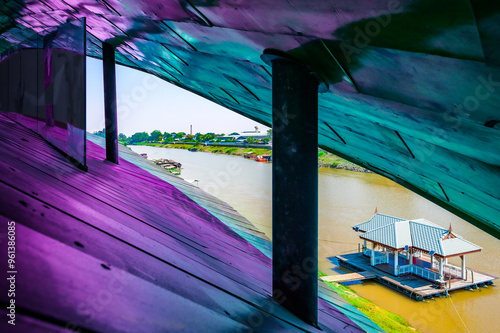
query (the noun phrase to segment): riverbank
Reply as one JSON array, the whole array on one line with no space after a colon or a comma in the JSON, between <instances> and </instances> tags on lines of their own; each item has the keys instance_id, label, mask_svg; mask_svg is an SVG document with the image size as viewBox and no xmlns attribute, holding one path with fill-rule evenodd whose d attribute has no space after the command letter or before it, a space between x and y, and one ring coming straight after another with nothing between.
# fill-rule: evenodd
<instances>
[{"instance_id":1,"label":"riverbank","mask_svg":"<svg viewBox=\"0 0 500 333\"><path fill-rule=\"evenodd\" d=\"M372 173L371 171L355 164L341 158L333 154L323 150L319 150L318 155L318 166L320 167L340 169L351 171L367 173Z\"/></svg>"},{"instance_id":2,"label":"riverbank","mask_svg":"<svg viewBox=\"0 0 500 333\"><path fill-rule=\"evenodd\" d=\"M224 156L209 154L196 154L186 151L194 145L182 145L182 149L173 151L172 147L157 146L155 147L131 147L136 152L146 152L153 160L166 156L182 162L185 167L186 175L182 175L183 178L199 180L201 190L213 191L223 201L238 203L238 195L243 194L244 200L253 206L249 209L255 214L255 207L261 207L256 211L270 211L270 208L263 207L258 196L270 192L270 188L259 188L258 190L253 187L261 181L265 181L267 185L270 178L260 178L251 170L260 170L257 174L261 174L263 170L271 170L271 165L260 164L244 159L240 165L241 171L246 177L230 177L233 185L229 184L223 184L223 190L220 190L220 178L216 178L216 170L223 171L231 161L236 161L239 157ZM361 312L386 332L391 333L401 332L406 333L418 332L399 316L376 305L347 287L331 283L326 283L332 290ZM240 148L238 153L235 147L209 147L199 146L200 150L219 154L234 155L240 155L248 149ZM255 217L243 209L240 213L248 217L257 226L262 226L261 219ZM322 169L319 174L334 172L340 172L329 169ZM342 250L332 249L327 253L335 253ZM171 148L168 152L157 148ZM204 169L207 165L214 169ZM260 243L254 243L258 247L263 245ZM320 260L327 259L324 254ZM260 153L269 153L268 149ZM265 217L264 220L269 221L269 217ZM261 229L261 233L269 230ZM267 255L271 255L269 247ZM196 173L191 173L195 167ZM319 276L325 276L320 271ZM223 197L227 193L230 197ZM360 175L364 177L373 175ZM244 182L250 179L250 183ZM179 149L181 145L176 145ZM328 157L323 154L323 158Z\"/></svg>"},{"instance_id":3,"label":"riverbank","mask_svg":"<svg viewBox=\"0 0 500 333\"><path fill-rule=\"evenodd\" d=\"M195 147L197 151L228 155L243 156L247 153L253 152L257 155L272 155L272 150L263 148L230 147L197 145L189 144L174 144L148 143L144 142L135 144L133 145L140 145L158 147L179 149L183 149L187 150ZM323 150L319 150L318 155L318 167L341 169L358 172L370 173L372 172L366 169Z\"/></svg>"},{"instance_id":4,"label":"riverbank","mask_svg":"<svg viewBox=\"0 0 500 333\"><path fill-rule=\"evenodd\" d=\"M325 282L329 287L346 300L379 326L387 333L418 333L419 331L413 327L401 317L380 307L366 299L358 295L356 292L349 288L338 283L332 282ZM327 276L320 271L318 276Z\"/></svg>"},{"instance_id":5,"label":"riverbank","mask_svg":"<svg viewBox=\"0 0 500 333\"><path fill-rule=\"evenodd\" d=\"M399 316L380 307L359 295L348 287L332 283L327 283L328 286L348 302L374 322L385 331L390 333L402 332L407 333L418 332ZM236 159L228 156L217 156L210 154L192 154L186 150L194 146L192 145L182 145L183 148L174 152L170 151L161 156L168 156L177 160L182 160L186 167L186 171L190 171L194 166L207 165L213 165L216 160L220 162L219 170L223 170L228 165L229 161ZM232 199L236 198L244 187L244 197L249 201L266 211L259 203L259 197L252 197L257 193L266 193L265 189L261 189L257 191L252 190L252 186L260 181L248 170L240 171L251 179L252 185L248 184L243 185L239 183L235 185L234 189L229 185L224 185L224 191L216 191L219 195L229 193ZM202 167L196 175L190 174L185 178L199 179L202 190L204 185L211 190L217 189L217 183L213 178L214 172L207 172ZM238 155L236 151L232 150L227 152L228 149L235 149L235 147L211 147L197 146L202 151L215 152L219 154ZM153 158L160 158L161 155L152 154L153 150L163 151L159 149L144 147L135 147L133 151L140 152L146 152ZM260 165L258 169L254 163L241 163L242 168L248 165L251 169L255 170L270 169L270 165ZM242 177L234 177L232 181L241 181ZM332 170L327 170L323 169L322 172L335 172ZM208 178L203 178L204 171ZM259 220L250 215L252 220ZM163 148L164 144L156 147ZM325 153L322 157L329 157ZM240 156L241 150L246 151L245 149L240 148ZM325 275L320 272L320 277ZM267 153L267 150L261 153ZM251 162L246 159L245 162ZM333 250L327 253L333 253ZM225 200L229 200L221 196ZM175 145L179 148L180 145Z\"/></svg>"},{"instance_id":6,"label":"riverbank","mask_svg":"<svg viewBox=\"0 0 500 333\"><path fill-rule=\"evenodd\" d=\"M371 173L358 173L330 168L318 168L318 221L319 245L318 249L319 269L328 275L337 273L339 268L332 256L357 251L360 235L352 230L352 225L368 220L373 214L376 206L381 213L408 218L422 217L446 227L451 223L454 231L462 235L467 235L467 239L485 249L481 253L471 254L468 265L477 270L490 272L500 277L500 241L427 200L384 177ZM136 153L147 153L151 159L169 158L183 163L182 177L191 180L199 180L196 185L230 205L249 220L262 232L272 237L272 165L268 163L259 163L236 156L217 154L196 154L183 149L170 149L142 146L130 146ZM497 322L495 311L500 301L500 287L483 288L472 291L458 291L451 294L451 298L436 298L418 302L378 283L370 281L366 281L360 284L347 285L357 295L369 300L378 306L400 316L421 332L431 333L454 332L483 332L494 333Z\"/></svg>"}]
</instances>

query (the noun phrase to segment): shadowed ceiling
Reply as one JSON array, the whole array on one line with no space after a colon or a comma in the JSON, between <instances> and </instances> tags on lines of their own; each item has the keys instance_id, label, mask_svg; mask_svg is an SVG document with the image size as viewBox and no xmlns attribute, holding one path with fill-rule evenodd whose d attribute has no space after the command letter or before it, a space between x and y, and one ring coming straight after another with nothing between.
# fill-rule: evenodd
<instances>
[{"instance_id":1,"label":"shadowed ceiling","mask_svg":"<svg viewBox=\"0 0 500 333\"><path fill-rule=\"evenodd\" d=\"M108 42L116 47L118 63L149 73L262 123L271 125L271 90L272 70L260 57L265 49L271 48L285 51L305 64L328 86L328 91L319 95L319 143L321 147L396 181L482 228L498 238L500 231L500 2L450 0L392 1L367 0L357 1L319 0L312 1L284 0L265 1L221 0L146 0L142 1L126 0L9 0L0 4L0 52L38 35L44 35L52 28L72 19L85 17L87 25L87 54L100 59L102 41Z\"/></svg>"}]
</instances>

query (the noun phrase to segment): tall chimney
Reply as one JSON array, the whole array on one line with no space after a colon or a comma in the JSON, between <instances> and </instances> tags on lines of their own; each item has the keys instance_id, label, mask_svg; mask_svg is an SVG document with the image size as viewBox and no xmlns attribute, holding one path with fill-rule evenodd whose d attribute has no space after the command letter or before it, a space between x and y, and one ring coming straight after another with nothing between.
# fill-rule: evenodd
<instances>
[{"instance_id":1,"label":"tall chimney","mask_svg":"<svg viewBox=\"0 0 500 333\"><path fill-rule=\"evenodd\" d=\"M190 135L192 135L192 125L190 125Z\"/></svg>"}]
</instances>

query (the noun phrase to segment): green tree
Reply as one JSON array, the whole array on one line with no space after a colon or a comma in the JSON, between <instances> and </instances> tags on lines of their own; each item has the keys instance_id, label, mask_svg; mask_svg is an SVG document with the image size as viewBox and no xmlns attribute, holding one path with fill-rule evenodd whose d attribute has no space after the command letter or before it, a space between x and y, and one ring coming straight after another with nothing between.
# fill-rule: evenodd
<instances>
[{"instance_id":1,"label":"green tree","mask_svg":"<svg viewBox=\"0 0 500 333\"><path fill-rule=\"evenodd\" d=\"M272 137L272 129L268 129L270 130L267 130L267 135L268 137Z\"/></svg>"},{"instance_id":2,"label":"green tree","mask_svg":"<svg viewBox=\"0 0 500 333\"><path fill-rule=\"evenodd\" d=\"M266 145L267 144L270 142L270 138L269 137L265 137L267 138L262 139L262 143L263 141Z\"/></svg>"},{"instance_id":3,"label":"green tree","mask_svg":"<svg viewBox=\"0 0 500 333\"><path fill-rule=\"evenodd\" d=\"M133 134L130 139L130 143L138 143L148 141L149 137L148 133L146 132L138 132L134 134Z\"/></svg>"},{"instance_id":4,"label":"green tree","mask_svg":"<svg viewBox=\"0 0 500 333\"><path fill-rule=\"evenodd\" d=\"M177 132L179 133L175 133L175 138L180 138L178 139L185 137L186 135L186 133L182 132Z\"/></svg>"},{"instance_id":5,"label":"green tree","mask_svg":"<svg viewBox=\"0 0 500 333\"><path fill-rule=\"evenodd\" d=\"M105 129L104 129L100 131L97 131L93 132L94 135L105 138Z\"/></svg>"},{"instance_id":6,"label":"green tree","mask_svg":"<svg viewBox=\"0 0 500 333\"><path fill-rule=\"evenodd\" d=\"M149 140L152 141L156 142L161 141L163 137L162 133L158 130L154 130L149 137Z\"/></svg>"},{"instance_id":7,"label":"green tree","mask_svg":"<svg viewBox=\"0 0 500 333\"><path fill-rule=\"evenodd\" d=\"M127 136L125 135L126 134L120 133L119 132L118 139L122 141L126 141L127 140Z\"/></svg>"},{"instance_id":8,"label":"green tree","mask_svg":"<svg viewBox=\"0 0 500 333\"><path fill-rule=\"evenodd\" d=\"M234 132L229 135L239 135L239 133L235 132Z\"/></svg>"},{"instance_id":9,"label":"green tree","mask_svg":"<svg viewBox=\"0 0 500 333\"><path fill-rule=\"evenodd\" d=\"M245 141L250 144L255 143L256 139L253 137L247 137Z\"/></svg>"},{"instance_id":10,"label":"green tree","mask_svg":"<svg viewBox=\"0 0 500 333\"><path fill-rule=\"evenodd\" d=\"M215 136L215 134L213 133L207 133L205 134L201 137L200 141L204 142L212 140L214 140Z\"/></svg>"}]
</instances>

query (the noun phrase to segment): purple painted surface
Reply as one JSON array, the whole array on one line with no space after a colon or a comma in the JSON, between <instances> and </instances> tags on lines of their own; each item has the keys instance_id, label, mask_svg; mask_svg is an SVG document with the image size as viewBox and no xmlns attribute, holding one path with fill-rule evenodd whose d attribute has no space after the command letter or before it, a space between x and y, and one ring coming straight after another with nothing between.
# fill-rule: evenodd
<instances>
[{"instance_id":1,"label":"purple painted surface","mask_svg":"<svg viewBox=\"0 0 500 333\"><path fill-rule=\"evenodd\" d=\"M105 161L105 150L94 143L88 143L88 173L74 167L37 135L0 115L0 228L5 228L8 221L15 220L17 233L17 312L22 316L32 317L36 325L55 325L61 328L82 328L100 331L188 331L192 332L239 331L318 331L301 322L271 299L271 266L268 258L207 211L171 185L123 159L116 165ZM362 332L358 325L320 299L320 325L326 331L338 331L346 327L346 331ZM1 267L5 268L7 250L1 248ZM1 294L1 303L8 302L7 295ZM7 288L5 280L1 280L0 288Z\"/></svg>"},{"instance_id":2,"label":"purple painted surface","mask_svg":"<svg viewBox=\"0 0 500 333\"><path fill-rule=\"evenodd\" d=\"M85 146L86 134L86 64L85 49L86 42L85 19L71 21L59 26L43 37L36 36L25 42L26 46L18 45L8 51L2 60L3 68L8 68L7 76L2 73L1 80L8 89L0 91L2 101L7 101L7 107L2 102L0 106L0 112L9 112L11 117L20 123L34 130L59 149L70 156L84 167L86 158Z\"/></svg>"},{"instance_id":3,"label":"purple painted surface","mask_svg":"<svg viewBox=\"0 0 500 333\"><path fill-rule=\"evenodd\" d=\"M117 63L149 73L267 125L271 126L271 67L260 58L265 49L272 48L287 52L309 67L330 89L319 98L319 143L321 147L392 179L499 237L500 195L500 158L496 146L500 139L498 109L500 102L500 51L498 47L500 3L484 1L447 0L439 1L420 0L412 1L278 0L274 1L192 0L103 1L89 0L39 0L11 1L0 3L0 14L2 25L0 53L14 45L33 46L34 39L47 35L64 22L85 17L87 21L87 55L102 58L102 41L115 45Z\"/></svg>"}]
</instances>

